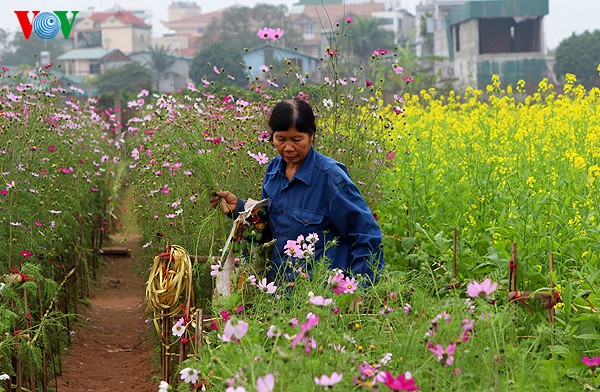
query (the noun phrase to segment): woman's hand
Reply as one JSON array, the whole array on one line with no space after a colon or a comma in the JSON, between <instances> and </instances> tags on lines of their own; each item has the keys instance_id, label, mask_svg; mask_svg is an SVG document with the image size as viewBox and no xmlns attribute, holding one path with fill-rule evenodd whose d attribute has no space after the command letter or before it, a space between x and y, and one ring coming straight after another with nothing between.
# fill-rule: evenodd
<instances>
[{"instance_id":1,"label":"woman's hand","mask_svg":"<svg viewBox=\"0 0 600 392\"><path fill-rule=\"evenodd\" d=\"M228 214L232 213L236 210L238 199L234 194L228 191L220 191L215 193L209 200L212 208L216 208L219 203L223 214Z\"/></svg>"}]
</instances>

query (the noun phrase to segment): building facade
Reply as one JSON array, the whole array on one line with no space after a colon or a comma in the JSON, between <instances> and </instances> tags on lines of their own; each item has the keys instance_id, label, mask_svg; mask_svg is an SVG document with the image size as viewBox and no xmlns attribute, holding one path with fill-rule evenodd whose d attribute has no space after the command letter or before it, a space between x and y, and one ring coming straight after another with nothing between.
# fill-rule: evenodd
<instances>
[{"instance_id":1,"label":"building facade","mask_svg":"<svg viewBox=\"0 0 600 392\"><path fill-rule=\"evenodd\" d=\"M548 0L473 0L469 1L441 0L433 0L428 3L417 7L417 29L421 32L417 46L419 55L432 55L444 60L435 62L434 67L442 80L452 81L454 88L462 90L468 86L482 89L491 82L492 74L498 74L503 84L516 84L521 78L530 86L537 86L540 80L548 76L544 40L543 17L548 14Z\"/></svg>"}]
</instances>

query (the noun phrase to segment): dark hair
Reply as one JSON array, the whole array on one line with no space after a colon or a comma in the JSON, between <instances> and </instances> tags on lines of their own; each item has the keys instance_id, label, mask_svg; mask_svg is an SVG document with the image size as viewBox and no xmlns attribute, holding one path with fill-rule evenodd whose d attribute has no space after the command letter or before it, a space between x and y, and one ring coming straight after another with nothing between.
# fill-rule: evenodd
<instances>
[{"instance_id":1,"label":"dark hair","mask_svg":"<svg viewBox=\"0 0 600 392\"><path fill-rule=\"evenodd\" d=\"M300 132L307 133L311 136L315 135L316 129L315 115L310 105L305 101L299 98L295 98L290 100L280 101L274 106L269 119L268 125L271 130L271 141L275 132L282 131L286 131L293 127L294 127Z\"/></svg>"}]
</instances>

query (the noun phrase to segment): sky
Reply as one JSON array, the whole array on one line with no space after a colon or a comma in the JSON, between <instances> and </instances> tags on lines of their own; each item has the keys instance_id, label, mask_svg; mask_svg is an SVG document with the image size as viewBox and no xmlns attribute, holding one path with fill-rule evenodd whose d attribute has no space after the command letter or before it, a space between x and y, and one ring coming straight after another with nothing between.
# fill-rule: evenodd
<instances>
[{"instance_id":1,"label":"sky","mask_svg":"<svg viewBox=\"0 0 600 392\"><path fill-rule=\"evenodd\" d=\"M14 10L38 10L42 11L67 10L74 10L85 11L92 7L97 11L108 9L118 5L126 9L152 9L153 36L160 36L166 31L160 21L166 21L168 6L172 0L74 0L0 0L3 4L0 8L0 28L11 31L20 31L20 27ZM544 17L544 25L547 49L555 49L561 41L574 33L579 34L587 30L592 31L600 28L600 0L549 0L549 14ZM282 4L290 6L298 0L195 0L204 13L234 5L242 5L252 7L257 3ZM416 6L421 0L400 0L402 6L414 14Z\"/></svg>"}]
</instances>

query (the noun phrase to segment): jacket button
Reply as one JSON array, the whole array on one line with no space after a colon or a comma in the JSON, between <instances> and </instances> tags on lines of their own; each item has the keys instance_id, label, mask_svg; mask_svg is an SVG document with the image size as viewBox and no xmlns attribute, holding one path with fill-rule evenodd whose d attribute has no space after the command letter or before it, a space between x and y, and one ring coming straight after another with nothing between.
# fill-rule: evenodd
<instances>
[{"instance_id":1,"label":"jacket button","mask_svg":"<svg viewBox=\"0 0 600 392\"><path fill-rule=\"evenodd\" d=\"M308 219L304 219L304 223L307 224L308 223Z\"/></svg>"},{"instance_id":2,"label":"jacket button","mask_svg":"<svg viewBox=\"0 0 600 392\"><path fill-rule=\"evenodd\" d=\"M282 208L279 212L280 215L283 215L284 214L284 210Z\"/></svg>"}]
</instances>

